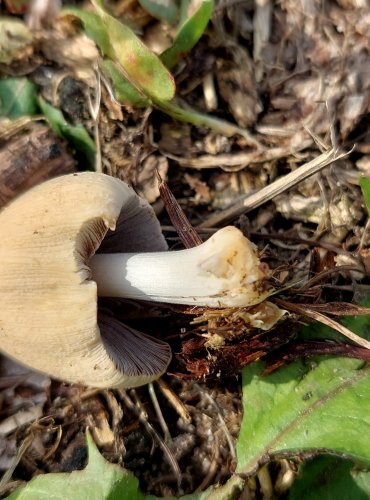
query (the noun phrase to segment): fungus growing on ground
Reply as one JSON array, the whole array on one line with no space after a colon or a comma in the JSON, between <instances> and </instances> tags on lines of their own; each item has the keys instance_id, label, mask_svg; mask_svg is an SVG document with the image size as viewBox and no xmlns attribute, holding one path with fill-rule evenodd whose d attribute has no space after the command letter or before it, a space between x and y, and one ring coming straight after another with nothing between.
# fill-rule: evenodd
<instances>
[{"instance_id":1,"label":"fungus growing on ground","mask_svg":"<svg viewBox=\"0 0 370 500\"><path fill-rule=\"evenodd\" d=\"M98 307L98 294L108 297L124 297L151 301L219 307L233 307L253 305L263 301L268 295L262 284L266 273L260 265L254 246L234 227L223 228L202 245L188 250L169 252L158 222L150 205L136 195L131 187L119 180L102 174L84 172L61 177L37 186L15 200L0 212L0 230L3 238L0 247L0 288L1 302L0 325L0 348L7 354L26 365L56 378L97 387L136 387L157 378L166 370L172 356L168 344L137 331L121 323L106 311Z\"/></svg>"}]
</instances>

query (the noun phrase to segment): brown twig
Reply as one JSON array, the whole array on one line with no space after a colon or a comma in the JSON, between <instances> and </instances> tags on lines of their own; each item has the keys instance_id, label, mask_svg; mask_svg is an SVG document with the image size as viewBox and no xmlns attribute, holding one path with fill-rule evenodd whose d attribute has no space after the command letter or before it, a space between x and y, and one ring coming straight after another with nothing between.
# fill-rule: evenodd
<instances>
[{"instance_id":1,"label":"brown twig","mask_svg":"<svg viewBox=\"0 0 370 500\"><path fill-rule=\"evenodd\" d=\"M330 341L295 341L272 352L271 352L264 358L268 364L263 374L267 375L278 369L288 363L297 359L309 356L325 355L336 356L340 356L359 359L370 363L370 352L368 349L348 344L340 343Z\"/></svg>"}]
</instances>

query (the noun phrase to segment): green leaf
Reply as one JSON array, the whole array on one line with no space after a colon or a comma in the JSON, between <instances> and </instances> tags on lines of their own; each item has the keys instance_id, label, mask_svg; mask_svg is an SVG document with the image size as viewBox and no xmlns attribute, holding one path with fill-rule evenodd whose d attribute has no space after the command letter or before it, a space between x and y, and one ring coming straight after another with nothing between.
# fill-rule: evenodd
<instances>
[{"instance_id":1,"label":"green leaf","mask_svg":"<svg viewBox=\"0 0 370 500\"><path fill-rule=\"evenodd\" d=\"M136 105L138 102L142 104L145 100L149 101L152 97L160 101L166 101L173 98L175 91L175 86L173 77L164 66L160 59L143 44L130 28L121 23L104 11L100 2L93 2L99 12L87 12L81 9L75 8L64 9L63 14L71 14L79 18L83 23L86 34L95 41L104 56L111 60L111 64L104 63L105 69L110 75L122 103ZM122 67L122 73L115 67L113 63L119 63Z\"/></svg>"},{"instance_id":2,"label":"green leaf","mask_svg":"<svg viewBox=\"0 0 370 500\"><path fill-rule=\"evenodd\" d=\"M23 78L7 78L0 81L0 117L16 118L22 116L31 116L37 113L37 93L35 85L27 79L22 77Z\"/></svg>"},{"instance_id":3,"label":"green leaf","mask_svg":"<svg viewBox=\"0 0 370 500\"><path fill-rule=\"evenodd\" d=\"M173 26L178 19L179 15L179 7L176 0L139 0L140 5L150 14L154 17Z\"/></svg>"},{"instance_id":4,"label":"green leaf","mask_svg":"<svg viewBox=\"0 0 370 500\"><path fill-rule=\"evenodd\" d=\"M328 456L321 456L307 462L300 467L298 475L289 493L289 500L331 500L335 499L348 500L368 500L370 497L370 472L355 471L352 461L343 460Z\"/></svg>"},{"instance_id":5,"label":"green leaf","mask_svg":"<svg viewBox=\"0 0 370 500\"><path fill-rule=\"evenodd\" d=\"M172 76L165 67L157 56L146 47L130 28L121 23L104 11L101 7L101 3L94 1L93 2L97 9L102 21L109 39L110 49L107 53L109 58L120 63L128 80L136 88L144 92L147 96L160 101L168 101L173 98L175 91L175 84Z\"/></svg>"},{"instance_id":6,"label":"green leaf","mask_svg":"<svg viewBox=\"0 0 370 500\"><path fill-rule=\"evenodd\" d=\"M251 365L243 370L243 393L244 415L237 445L238 463L238 470L249 473L263 463L274 457L283 455L298 456L308 452L329 451L352 459L361 466L370 467L370 441L362 438L369 433L370 417L370 366L364 367L363 362L355 359L335 357L310 358L310 362L298 361L284 367L267 377L261 377L262 363ZM370 338L370 316L346 317L343 321L349 329L366 338ZM327 337L332 332L325 326L314 324L304 329L304 337L309 338ZM370 298L366 298L361 305L369 306Z\"/></svg>"},{"instance_id":7,"label":"green leaf","mask_svg":"<svg viewBox=\"0 0 370 500\"><path fill-rule=\"evenodd\" d=\"M367 177L361 176L359 181L362 191L363 195L366 205L369 217L370 215L370 181Z\"/></svg>"},{"instance_id":8,"label":"green leaf","mask_svg":"<svg viewBox=\"0 0 370 500\"><path fill-rule=\"evenodd\" d=\"M123 74L123 69L120 71L120 65L112 60L108 59L104 59L100 64L101 69L111 82L114 90L115 97L117 101L124 105L130 105L140 107L150 106L151 102L128 81ZM97 45L100 49L103 55L114 57L114 52L111 46L109 38L103 21L97 12L88 12L82 9L71 7L63 10L63 14L68 15L70 14L80 19L84 26L84 31Z\"/></svg>"},{"instance_id":9,"label":"green leaf","mask_svg":"<svg viewBox=\"0 0 370 500\"><path fill-rule=\"evenodd\" d=\"M370 449L369 440L363 438L369 434L370 418L370 367L363 368L361 360L337 358L318 358L308 364L298 361L291 364L266 377L261 377L262 364L258 363L251 365L243 370L243 393L244 415L237 445L238 472L252 473L259 464L279 456L298 456L307 452L328 450L354 459L359 465L370 466Z\"/></svg>"},{"instance_id":10,"label":"green leaf","mask_svg":"<svg viewBox=\"0 0 370 500\"><path fill-rule=\"evenodd\" d=\"M81 471L75 471L71 473L52 473L38 476L31 480L26 486L19 489L9 496L7 500L79 500L83 499L96 500L119 500L126 499L141 500L147 498L156 498L154 497L145 497L139 490L138 481L135 476L117 465L112 464L106 461L100 454L89 433L87 433L88 456L89 458L87 467Z\"/></svg>"},{"instance_id":11,"label":"green leaf","mask_svg":"<svg viewBox=\"0 0 370 500\"><path fill-rule=\"evenodd\" d=\"M147 107L151 105L151 101L143 95L132 85L124 78L116 64L112 61L106 59L101 62L101 68L103 72L111 81L113 88L115 97L119 103L126 105L130 105L138 107Z\"/></svg>"},{"instance_id":12,"label":"green leaf","mask_svg":"<svg viewBox=\"0 0 370 500\"><path fill-rule=\"evenodd\" d=\"M194 47L204 32L212 15L213 5L213 0L194 0L190 4L188 11L188 16L179 29L177 33L172 46L161 55L161 59L166 66L166 67L171 68Z\"/></svg>"},{"instance_id":13,"label":"green leaf","mask_svg":"<svg viewBox=\"0 0 370 500\"><path fill-rule=\"evenodd\" d=\"M49 124L57 135L67 140L71 146L75 149L77 157L80 156L80 161L84 164L82 168L93 170L95 169L95 159L96 149L95 144L85 129L82 125L75 125L68 124L60 110L52 106L39 96L38 101L39 105Z\"/></svg>"},{"instance_id":14,"label":"green leaf","mask_svg":"<svg viewBox=\"0 0 370 500\"><path fill-rule=\"evenodd\" d=\"M19 19L4 16L0 18L0 63L5 64L9 64L21 54L32 41L32 34L28 27Z\"/></svg>"}]
</instances>

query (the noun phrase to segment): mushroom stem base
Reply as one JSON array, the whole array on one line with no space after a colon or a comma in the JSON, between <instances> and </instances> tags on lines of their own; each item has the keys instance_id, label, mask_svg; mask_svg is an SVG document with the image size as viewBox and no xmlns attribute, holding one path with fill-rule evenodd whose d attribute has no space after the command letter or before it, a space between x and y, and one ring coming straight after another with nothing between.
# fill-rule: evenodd
<instances>
[{"instance_id":1,"label":"mushroom stem base","mask_svg":"<svg viewBox=\"0 0 370 500\"><path fill-rule=\"evenodd\" d=\"M170 303L216 307L244 307L262 302L268 294L262 284L265 275L261 267L254 245L242 235L240 231L233 227L226 227L219 231L203 244L193 248L179 251L130 254L97 254L90 259L92 279L96 281L98 288L98 295L108 297L118 297Z\"/></svg>"}]
</instances>

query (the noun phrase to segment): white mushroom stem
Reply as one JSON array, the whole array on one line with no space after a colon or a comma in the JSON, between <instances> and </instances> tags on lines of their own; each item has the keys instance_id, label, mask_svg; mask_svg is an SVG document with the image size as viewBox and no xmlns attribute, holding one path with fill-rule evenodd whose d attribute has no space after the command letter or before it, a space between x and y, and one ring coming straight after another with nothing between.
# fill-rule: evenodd
<instances>
[{"instance_id":1,"label":"white mushroom stem","mask_svg":"<svg viewBox=\"0 0 370 500\"><path fill-rule=\"evenodd\" d=\"M257 304L264 300L268 294L263 288L261 282L266 276L261 267L254 245L235 227L226 227L216 233L203 244L193 248L179 251L130 254L97 254L90 259L92 278L97 283L99 296L112 297L121 297L160 302L215 307L239 307Z\"/></svg>"}]
</instances>

